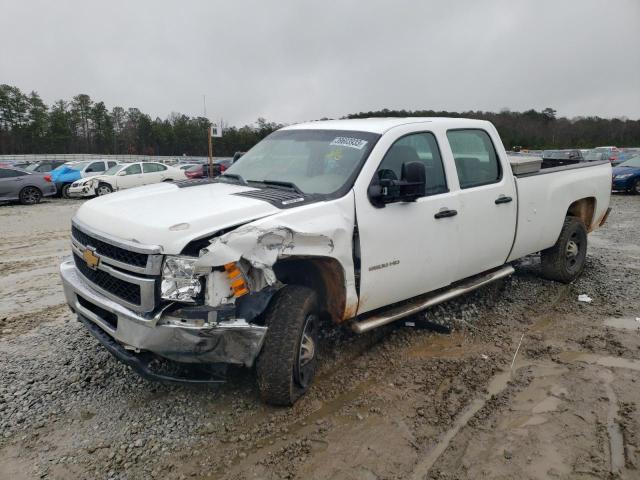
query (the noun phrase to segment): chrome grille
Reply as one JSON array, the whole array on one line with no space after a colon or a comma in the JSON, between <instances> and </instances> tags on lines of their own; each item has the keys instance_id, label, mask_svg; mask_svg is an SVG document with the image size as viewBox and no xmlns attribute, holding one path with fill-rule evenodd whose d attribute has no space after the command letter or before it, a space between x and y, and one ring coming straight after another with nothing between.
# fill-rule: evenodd
<instances>
[{"instance_id":1,"label":"chrome grille","mask_svg":"<svg viewBox=\"0 0 640 480\"><path fill-rule=\"evenodd\" d=\"M78 271L92 288L115 301L135 311L142 312L152 312L157 305L158 301L156 293L159 287L162 261L161 248L157 246L147 246L129 241L117 239L89 228L75 220L73 221L71 242L75 265ZM87 248L100 258L97 266L89 266L85 261L83 256Z\"/></svg>"}]
</instances>

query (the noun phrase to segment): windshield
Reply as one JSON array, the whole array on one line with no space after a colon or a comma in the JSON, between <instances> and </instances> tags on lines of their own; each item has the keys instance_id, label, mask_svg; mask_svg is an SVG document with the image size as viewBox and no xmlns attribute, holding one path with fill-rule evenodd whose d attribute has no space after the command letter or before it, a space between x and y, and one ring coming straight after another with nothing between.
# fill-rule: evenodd
<instances>
[{"instance_id":1,"label":"windshield","mask_svg":"<svg viewBox=\"0 0 640 480\"><path fill-rule=\"evenodd\" d=\"M596 149L588 152L585 157L585 160L589 161L593 161L606 160L607 156L606 152L600 151Z\"/></svg>"},{"instance_id":2,"label":"windshield","mask_svg":"<svg viewBox=\"0 0 640 480\"><path fill-rule=\"evenodd\" d=\"M111 167L104 172L103 175L114 175L124 166L122 165L115 165Z\"/></svg>"},{"instance_id":3,"label":"windshield","mask_svg":"<svg viewBox=\"0 0 640 480\"><path fill-rule=\"evenodd\" d=\"M631 167L640 168L640 155L632 157L619 165L617 166L622 167Z\"/></svg>"},{"instance_id":4,"label":"windshield","mask_svg":"<svg viewBox=\"0 0 640 480\"><path fill-rule=\"evenodd\" d=\"M282 130L273 133L251 149L225 171L231 177L237 175L249 183L267 181L292 183L305 194L334 194L352 183L360 168L379 136L373 133L349 131L325 130Z\"/></svg>"}]
</instances>

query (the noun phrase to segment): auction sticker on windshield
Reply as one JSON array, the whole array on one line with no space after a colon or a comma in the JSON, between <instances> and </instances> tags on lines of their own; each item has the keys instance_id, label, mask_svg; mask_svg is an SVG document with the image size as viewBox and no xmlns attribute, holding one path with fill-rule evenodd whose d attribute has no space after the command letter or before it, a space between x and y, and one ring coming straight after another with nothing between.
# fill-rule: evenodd
<instances>
[{"instance_id":1,"label":"auction sticker on windshield","mask_svg":"<svg viewBox=\"0 0 640 480\"><path fill-rule=\"evenodd\" d=\"M365 147L368 142L365 140L357 138L345 137L337 137L329 144L332 146L341 146L353 148L361 150Z\"/></svg>"}]
</instances>

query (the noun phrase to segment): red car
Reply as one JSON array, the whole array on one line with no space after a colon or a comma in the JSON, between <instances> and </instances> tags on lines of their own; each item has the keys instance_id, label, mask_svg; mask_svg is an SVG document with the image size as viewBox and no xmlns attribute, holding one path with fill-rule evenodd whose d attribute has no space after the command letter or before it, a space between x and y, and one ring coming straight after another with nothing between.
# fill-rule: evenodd
<instances>
[{"instance_id":1,"label":"red car","mask_svg":"<svg viewBox=\"0 0 640 480\"><path fill-rule=\"evenodd\" d=\"M185 174L188 179L194 179L208 177L208 164L204 164L200 165L197 165L185 170ZM224 172L233 162L233 158L220 158L215 160L213 165L214 169L214 177Z\"/></svg>"}]
</instances>

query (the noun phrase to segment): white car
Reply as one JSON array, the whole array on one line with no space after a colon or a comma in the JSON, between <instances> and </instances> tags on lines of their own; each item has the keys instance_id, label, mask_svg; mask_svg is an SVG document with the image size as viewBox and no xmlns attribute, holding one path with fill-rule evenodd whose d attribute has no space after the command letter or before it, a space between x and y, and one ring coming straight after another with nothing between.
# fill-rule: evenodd
<instances>
[{"instance_id":1,"label":"white car","mask_svg":"<svg viewBox=\"0 0 640 480\"><path fill-rule=\"evenodd\" d=\"M76 181L71 186L68 191L69 195L73 197L80 197L101 196L119 190L163 182L170 182L185 179L186 177L183 170L155 162L138 162L136 163L127 163L119 164L107 170L104 174Z\"/></svg>"}]
</instances>

